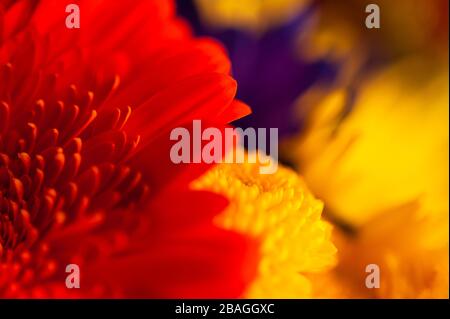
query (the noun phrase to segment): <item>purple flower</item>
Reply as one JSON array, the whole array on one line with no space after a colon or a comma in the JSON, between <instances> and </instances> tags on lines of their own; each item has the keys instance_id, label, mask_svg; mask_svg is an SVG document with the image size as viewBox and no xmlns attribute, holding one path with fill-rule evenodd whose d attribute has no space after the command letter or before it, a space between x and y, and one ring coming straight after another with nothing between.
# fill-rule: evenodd
<instances>
[{"instance_id":1,"label":"purple flower","mask_svg":"<svg viewBox=\"0 0 450 319\"><path fill-rule=\"evenodd\" d=\"M192 0L178 0L178 11L192 23L195 32L199 35L211 36L221 41L227 47L233 66L233 75L239 84L237 97L251 106L253 110L253 115L234 123L241 127L261 127L265 128L274 127L278 128L281 137L291 134L298 130L300 123L299 119L294 117L294 102L305 90L318 81L329 81L333 79L336 72L336 67L325 61L319 60L312 63L302 60L297 49L298 41L298 35L311 15L315 8L311 7L301 13L293 19L258 36L247 31L235 29L214 29L202 24Z\"/></svg>"}]
</instances>

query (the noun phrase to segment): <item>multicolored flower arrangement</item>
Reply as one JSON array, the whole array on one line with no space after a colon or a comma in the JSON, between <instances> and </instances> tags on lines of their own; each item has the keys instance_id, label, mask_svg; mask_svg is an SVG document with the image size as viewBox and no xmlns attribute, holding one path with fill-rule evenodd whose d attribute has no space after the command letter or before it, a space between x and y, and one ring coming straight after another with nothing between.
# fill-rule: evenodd
<instances>
[{"instance_id":1,"label":"multicolored flower arrangement","mask_svg":"<svg viewBox=\"0 0 450 319\"><path fill-rule=\"evenodd\" d=\"M449 130L448 113L448 15L443 13L448 1L435 0L432 7L418 0L407 6L421 20L402 13L403 7L390 1L379 1L384 17L381 30L363 28L364 1L270 1L198 0L75 1L82 15L81 29L67 29L65 1L39 0L0 1L0 298L448 298L448 163ZM261 174L261 163L175 163L170 160L171 130L181 126L189 129L194 120L220 130L235 126L277 128L281 130L281 163L274 174ZM78 264L81 274L81 288L68 290L66 265ZM380 286L375 289L366 286L366 265L377 265L380 270ZM259 150L247 150L234 143L224 146L245 157Z\"/></svg>"}]
</instances>

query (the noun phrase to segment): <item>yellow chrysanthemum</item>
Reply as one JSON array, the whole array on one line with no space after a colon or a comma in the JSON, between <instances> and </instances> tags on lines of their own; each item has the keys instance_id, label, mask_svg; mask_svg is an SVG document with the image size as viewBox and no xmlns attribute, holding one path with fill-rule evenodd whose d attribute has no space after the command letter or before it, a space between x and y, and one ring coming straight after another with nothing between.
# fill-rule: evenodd
<instances>
[{"instance_id":1,"label":"yellow chrysanthemum","mask_svg":"<svg viewBox=\"0 0 450 319\"><path fill-rule=\"evenodd\" d=\"M300 177L291 170L281 167L272 175L260 175L258 164L220 164L194 183L194 187L198 189L206 189L222 194L228 198L230 203L226 211L217 219L217 223L227 229L234 230L254 237L260 244L260 257L258 271L256 278L243 297L256 298L304 298L311 297L312 289L312 282L307 278L307 274L322 272L332 267L335 262L335 246L330 242L331 226L321 219L323 204L312 195Z\"/></svg>"},{"instance_id":2,"label":"yellow chrysanthemum","mask_svg":"<svg viewBox=\"0 0 450 319\"><path fill-rule=\"evenodd\" d=\"M380 72L362 84L354 101L352 110L348 112L349 98L345 90L337 90L326 97L311 114L308 125L303 136L289 145L297 150L293 158L314 193L324 200L328 212L356 228L356 237L349 239L341 249L339 269L356 278L360 289L364 290L365 266L372 263L379 264L381 271L381 289L370 292L379 297L409 298L418 297L448 297L448 259L449 147L448 62L433 61L435 68L421 58L411 58ZM311 104L317 94L311 94L302 101Z\"/></svg>"},{"instance_id":3,"label":"yellow chrysanthemum","mask_svg":"<svg viewBox=\"0 0 450 319\"><path fill-rule=\"evenodd\" d=\"M205 22L211 25L222 27L231 27L240 28L252 31L263 31L272 26L288 20L297 14L310 0L242 0L238 1L234 0L197 0L197 5L200 10L201 15Z\"/></svg>"}]
</instances>

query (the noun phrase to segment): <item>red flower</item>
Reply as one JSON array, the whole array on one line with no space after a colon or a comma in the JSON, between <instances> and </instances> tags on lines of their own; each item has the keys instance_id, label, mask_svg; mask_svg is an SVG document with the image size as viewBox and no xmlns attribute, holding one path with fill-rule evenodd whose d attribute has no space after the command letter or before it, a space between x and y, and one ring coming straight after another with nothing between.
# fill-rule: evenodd
<instances>
[{"instance_id":1,"label":"red flower","mask_svg":"<svg viewBox=\"0 0 450 319\"><path fill-rule=\"evenodd\" d=\"M159 0L115 1L78 1L81 12L81 29L65 28L65 3L61 1L1 1L0 10L0 297L112 297L237 297L253 272L248 262L249 243L246 238L213 226L211 219L225 207L226 201L218 195L188 190L188 183L206 167L172 164L169 158L168 131L198 118L219 127L249 113L248 107L234 100L237 85L229 75L230 63L222 48L212 40L193 38L184 22L175 17L172 1ZM79 264L81 272L81 289L66 289L64 268L71 263Z\"/></svg>"}]
</instances>

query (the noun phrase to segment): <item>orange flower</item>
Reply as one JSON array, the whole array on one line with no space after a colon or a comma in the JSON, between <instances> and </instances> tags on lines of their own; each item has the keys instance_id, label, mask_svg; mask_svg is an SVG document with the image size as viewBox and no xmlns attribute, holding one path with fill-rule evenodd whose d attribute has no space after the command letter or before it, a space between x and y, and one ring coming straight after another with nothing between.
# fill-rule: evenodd
<instances>
[{"instance_id":1,"label":"orange flower","mask_svg":"<svg viewBox=\"0 0 450 319\"><path fill-rule=\"evenodd\" d=\"M171 164L168 154L168 131L197 118L220 127L248 113L248 107L234 100L237 85L229 75L230 63L222 48L212 40L193 38L184 22L175 17L172 2L163 0L135 1L131 4L117 1L78 1L82 17L81 29L65 29L65 4L53 1L3 1L0 7L0 297L124 296L129 297L232 297L240 295L253 272L248 260L251 243L244 237L214 226L211 219L226 206L226 199L208 192L188 190L188 182L201 173L205 167ZM65 265L77 263L81 270L81 288L69 290L65 286Z\"/></svg>"}]
</instances>

